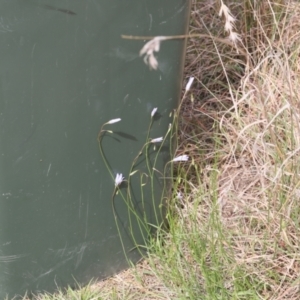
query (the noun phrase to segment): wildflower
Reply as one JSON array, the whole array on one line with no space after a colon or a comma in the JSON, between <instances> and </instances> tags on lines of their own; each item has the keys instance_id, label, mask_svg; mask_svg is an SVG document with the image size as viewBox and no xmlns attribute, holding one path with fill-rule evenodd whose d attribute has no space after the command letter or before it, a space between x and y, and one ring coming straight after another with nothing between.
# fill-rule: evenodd
<instances>
[{"instance_id":1,"label":"wildflower","mask_svg":"<svg viewBox=\"0 0 300 300\"><path fill-rule=\"evenodd\" d=\"M194 77L190 77L185 89L187 93L189 91L191 87L194 80Z\"/></svg>"},{"instance_id":2,"label":"wildflower","mask_svg":"<svg viewBox=\"0 0 300 300\"><path fill-rule=\"evenodd\" d=\"M113 124L118 122L121 121L121 118L115 118L117 119L113 119L107 122L106 124Z\"/></svg>"},{"instance_id":3,"label":"wildflower","mask_svg":"<svg viewBox=\"0 0 300 300\"><path fill-rule=\"evenodd\" d=\"M162 36L158 36L156 37L155 37L146 43L140 51L140 56L144 56L144 60L145 64L149 65L150 69L152 69L156 70L158 66L158 62L155 56L154 57L154 52L158 52L160 49L160 42L166 39L166 37Z\"/></svg>"},{"instance_id":4,"label":"wildflower","mask_svg":"<svg viewBox=\"0 0 300 300\"><path fill-rule=\"evenodd\" d=\"M183 198L183 196L181 192L177 192L177 199L182 200Z\"/></svg>"},{"instance_id":5,"label":"wildflower","mask_svg":"<svg viewBox=\"0 0 300 300\"><path fill-rule=\"evenodd\" d=\"M156 113L158 108L156 107L152 110L151 115L151 117L154 117L155 113Z\"/></svg>"},{"instance_id":6,"label":"wildflower","mask_svg":"<svg viewBox=\"0 0 300 300\"><path fill-rule=\"evenodd\" d=\"M176 157L171 161L174 162L188 161L189 157L188 155L181 155Z\"/></svg>"},{"instance_id":7,"label":"wildflower","mask_svg":"<svg viewBox=\"0 0 300 300\"><path fill-rule=\"evenodd\" d=\"M149 142L154 143L158 143L163 141L163 137L160 137L158 138L153 139Z\"/></svg>"},{"instance_id":8,"label":"wildflower","mask_svg":"<svg viewBox=\"0 0 300 300\"><path fill-rule=\"evenodd\" d=\"M117 173L117 174L115 178L115 187L117 187L124 181L124 177L123 177L122 173Z\"/></svg>"}]
</instances>

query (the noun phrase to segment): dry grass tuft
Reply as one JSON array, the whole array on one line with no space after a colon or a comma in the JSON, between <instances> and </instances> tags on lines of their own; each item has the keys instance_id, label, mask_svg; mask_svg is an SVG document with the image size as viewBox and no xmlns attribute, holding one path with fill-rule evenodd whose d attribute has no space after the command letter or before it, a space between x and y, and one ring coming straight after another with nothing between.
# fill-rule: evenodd
<instances>
[{"instance_id":1,"label":"dry grass tuft","mask_svg":"<svg viewBox=\"0 0 300 300\"><path fill-rule=\"evenodd\" d=\"M232 255L227 268L242 269L256 287L256 298L261 299L299 299L300 291L300 226L299 180L300 156L300 108L298 92L300 87L299 59L300 5L295 1L277 1L273 3L266 1L257 1L254 8L250 0L244 3L248 8L243 15L239 15L239 20L245 20L245 24L239 25L248 58L240 56L224 46L216 45L210 39L202 40L192 39L188 48L186 74L195 77L198 82L192 90L191 99L186 99L182 109L182 122L180 136L180 151L190 155L202 170L200 177L201 190L207 188L206 193L212 188L212 174L217 173L216 186L216 199L223 233L227 232L224 238L225 247ZM222 35L216 28L221 28L213 5L205 5L200 1L194 3L191 29L192 33L206 32L208 25L214 35ZM208 201L200 201L198 218L199 228L210 222L211 214L216 205L211 194ZM199 198L199 173L195 172L186 175L195 184L192 198ZM178 214L187 216L186 223L191 215L191 200L187 202ZM241 10L242 4L237 4L232 7L233 14ZM233 282L228 282L228 286L234 286ZM200 212L205 208L205 213Z\"/></svg>"}]
</instances>

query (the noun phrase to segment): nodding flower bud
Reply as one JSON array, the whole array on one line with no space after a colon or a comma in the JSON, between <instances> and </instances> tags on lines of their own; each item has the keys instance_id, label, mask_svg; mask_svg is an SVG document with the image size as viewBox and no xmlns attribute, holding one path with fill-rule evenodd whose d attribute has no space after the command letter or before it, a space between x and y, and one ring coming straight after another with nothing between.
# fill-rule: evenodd
<instances>
[{"instance_id":1,"label":"nodding flower bud","mask_svg":"<svg viewBox=\"0 0 300 300\"><path fill-rule=\"evenodd\" d=\"M172 162L175 162L188 161L189 157L188 155L180 155L182 156L178 156L173 159Z\"/></svg>"},{"instance_id":2,"label":"nodding flower bud","mask_svg":"<svg viewBox=\"0 0 300 300\"><path fill-rule=\"evenodd\" d=\"M121 121L121 118L115 118L117 119L113 119L107 122L106 124L113 124Z\"/></svg>"},{"instance_id":3,"label":"nodding flower bud","mask_svg":"<svg viewBox=\"0 0 300 300\"><path fill-rule=\"evenodd\" d=\"M152 110L151 115L151 117L154 117L155 113L156 113L158 108L156 107Z\"/></svg>"},{"instance_id":4,"label":"nodding flower bud","mask_svg":"<svg viewBox=\"0 0 300 300\"><path fill-rule=\"evenodd\" d=\"M185 89L187 93L190 89L194 80L194 77L190 77L188 83L186 84L186 88Z\"/></svg>"},{"instance_id":5,"label":"nodding flower bud","mask_svg":"<svg viewBox=\"0 0 300 300\"><path fill-rule=\"evenodd\" d=\"M149 142L154 143L158 143L163 141L163 137L160 137L158 138L153 139Z\"/></svg>"},{"instance_id":6,"label":"nodding flower bud","mask_svg":"<svg viewBox=\"0 0 300 300\"><path fill-rule=\"evenodd\" d=\"M115 187L117 187L124 181L124 177L123 177L122 173L117 173L115 179Z\"/></svg>"}]
</instances>

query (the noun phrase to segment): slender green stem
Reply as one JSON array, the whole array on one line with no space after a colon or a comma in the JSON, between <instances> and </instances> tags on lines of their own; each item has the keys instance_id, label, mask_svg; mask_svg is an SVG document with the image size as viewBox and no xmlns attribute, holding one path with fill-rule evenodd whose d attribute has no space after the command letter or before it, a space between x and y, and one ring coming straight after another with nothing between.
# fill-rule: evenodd
<instances>
[{"instance_id":1,"label":"slender green stem","mask_svg":"<svg viewBox=\"0 0 300 300\"><path fill-rule=\"evenodd\" d=\"M121 194L121 192L118 186L117 185L114 189L112 196L111 202L112 204L112 209L116 225L122 247L123 251L127 261L129 261L128 260L124 244L121 233L118 223L117 214L115 207L115 202L114 204L115 197L118 191L120 191Z\"/></svg>"}]
</instances>

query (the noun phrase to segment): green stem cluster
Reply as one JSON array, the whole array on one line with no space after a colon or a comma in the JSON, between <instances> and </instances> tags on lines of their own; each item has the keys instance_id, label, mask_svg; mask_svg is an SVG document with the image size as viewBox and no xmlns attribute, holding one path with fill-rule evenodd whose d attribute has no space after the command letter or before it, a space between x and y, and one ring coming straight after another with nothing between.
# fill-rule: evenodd
<instances>
[{"instance_id":1,"label":"green stem cluster","mask_svg":"<svg viewBox=\"0 0 300 300\"><path fill-rule=\"evenodd\" d=\"M151 160L151 147L157 147L150 138L151 131L154 121L154 117L152 114L151 117L146 136L146 141L133 160L128 173L126 183L126 190L124 193L124 183L115 183L114 189L111 198L112 210L123 250L124 254L128 260L119 222L119 218L116 209L115 202L117 194L126 203L128 216L128 225L130 233L130 238L140 253L143 246L138 244L138 242L134 233L134 222L136 222L144 243L149 239L153 228L158 228L160 221L160 217L157 210L157 205L154 180L157 171L160 173L163 179L164 183L163 191L165 191L165 176L157 170L156 166L158 162L158 156L167 140L170 134L172 128L171 123L167 132L160 143L154 157ZM112 170L103 150L102 142L106 133L113 134L115 133L110 130L106 130L105 126L113 123L107 122L102 125L97 138L100 153L104 163L112 179L115 180ZM132 180L135 175L139 175L140 193L141 208L137 208L137 204L133 202L132 187ZM149 194L145 192L145 186L150 186L151 203L154 213L154 220L155 224L151 224L146 213L146 204L145 200L149 198ZM141 163L140 159L145 160L145 164L146 170L142 170L139 167Z\"/></svg>"}]
</instances>

